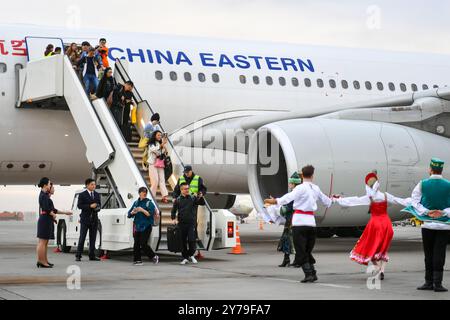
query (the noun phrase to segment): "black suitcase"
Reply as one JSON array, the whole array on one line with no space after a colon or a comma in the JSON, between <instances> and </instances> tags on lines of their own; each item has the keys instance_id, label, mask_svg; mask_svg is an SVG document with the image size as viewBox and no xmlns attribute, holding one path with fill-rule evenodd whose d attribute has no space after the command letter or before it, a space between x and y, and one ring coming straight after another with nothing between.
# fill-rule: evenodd
<instances>
[{"instance_id":1,"label":"black suitcase","mask_svg":"<svg viewBox=\"0 0 450 320\"><path fill-rule=\"evenodd\" d=\"M177 253L182 251L182 241L180 229L178 226L174 225L169 225L167 228L167 241L168 251L171 252Z\"/></svg>"}]
</instances>

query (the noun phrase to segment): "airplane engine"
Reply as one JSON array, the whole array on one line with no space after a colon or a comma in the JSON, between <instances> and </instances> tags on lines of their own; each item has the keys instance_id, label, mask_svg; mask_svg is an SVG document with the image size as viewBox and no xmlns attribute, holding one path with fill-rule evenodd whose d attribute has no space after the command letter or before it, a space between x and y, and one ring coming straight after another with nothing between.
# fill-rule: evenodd
<instances>
[{"instance_id":1,"label":"airplane engine","mask_svg":"<svg viewBox=\"0 0 450 320\"><path fill-rule=\"evenodd\" d=\"M364 177L370 171L377 170L382 190L399 197L410 197L412 190L420 179L426 178L430 157L438 157L450 162L450 139L399 125L367 121L324 119L314 119L296 119L277 122L261 127L251 139L249 147L249 164L248 185L253 202L258 212L263 211L263 199L270 196L278 197L288 192L288 177L307 164L312 164L315 168L314 181L326 195L339 194L343 196L361 196L365 194ZM369 218L368 207L342 208L335 203L331 208L327 209L319 205L317 220L319 226L326 227L364 226ZM408 217L400 211L400 207L395 206L388 209L392 220L399 220Z\"/></svg>"}]
</instances>

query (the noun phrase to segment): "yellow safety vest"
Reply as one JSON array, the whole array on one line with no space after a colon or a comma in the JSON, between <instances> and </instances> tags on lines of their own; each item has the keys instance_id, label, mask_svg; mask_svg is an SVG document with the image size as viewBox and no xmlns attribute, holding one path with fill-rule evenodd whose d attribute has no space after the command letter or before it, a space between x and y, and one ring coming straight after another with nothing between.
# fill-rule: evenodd
<instances>
[{"instance_id":1,"label":"yellow safety vest","mask_svg":"<svg viewBox=\"0 0 450 320\"><path fill-rule=\"evenodd\" d=\"M199 191L199 181L200 177L197 175L195 175L192 180L189 186L189 190L191 194L197 194ZM186 180L184 174L179 180L179 185L183 184L181 183L186 183Z\"/></svg>"}]
</instances>

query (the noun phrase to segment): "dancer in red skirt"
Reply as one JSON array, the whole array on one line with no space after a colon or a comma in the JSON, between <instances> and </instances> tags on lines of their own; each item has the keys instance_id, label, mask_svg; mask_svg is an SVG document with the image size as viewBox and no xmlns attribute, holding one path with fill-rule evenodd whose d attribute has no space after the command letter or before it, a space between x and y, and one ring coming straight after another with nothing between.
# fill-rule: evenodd
<instances>
[{"instance_id":1,"label":"dancer in red skirt","mask_svg":"<svg viewBox=\"0 0 450 320\"><path fill-rule=\"evenodd\" d=\"M393 232L392 223L387 211L388 203L399 204L403 206L407 206L411 200L398 198L393 196L388 193L383 193L379 191L379 183L376 173L370 173L365 177L366 189L366 195L362 197L352 197L338 198L334 201L345 207L364 205L370 205L370 211L371 217L362 235L351 252L350 257L353 261L366 266L371 261L379 274L381 280L384 280L384 273L386 264L389 260L388 253L393 236Z\"/></svg>"}]
</instances>

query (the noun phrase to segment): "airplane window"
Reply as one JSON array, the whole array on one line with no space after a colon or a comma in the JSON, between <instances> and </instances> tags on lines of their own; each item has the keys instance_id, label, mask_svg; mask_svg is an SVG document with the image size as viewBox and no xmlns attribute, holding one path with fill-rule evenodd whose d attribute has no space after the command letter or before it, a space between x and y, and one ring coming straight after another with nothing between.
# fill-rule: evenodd
<instances>
[{"instance_id":1,"label":"airplane window","mask_svg":"<svg viewBox=\"0 0 450 320\"><path fill-rule=\"evenodd\" d=\"M411 83L411 87L412 91L416 92L417 90L418 92L418 88L417 85L413 83L412 85Z\"/></svg>"},{"instance_id":2,"label":"airplane window","mask_svg":"<svg viewBox=\"0 0 450 320\"><path fill-rule=\"evenodd\" d=\"M347 81L346 80L342 80L341 83L342 88L344 89L348 89L349 86Z\"/></svg>"},{"instance_id":3,"label":"airplane window","mask_svg":"<svg viewBox=\"0 0 450 320\"><path fill-rule=\"evenodd\" d=\"M23 69L23 65L19 63L17 64L15 64L15 70L17 71Z\"/></svg>"},{"instance_id":4,"label":"airplane window","mask_svg":"<svg viewBox=\"0 0 450 320\"><path fill-rule=\"evenodd\" d=\"M158 80L162 80L163 78L163 73L160 71L156 71L155 74L155 78Z\"/></svg>"},{"instance_id":5,"label":"airplane window","mask_svg":"<svg viewBox=\"0 0 450 320\"><path fill-rule=\"evenodd\" d=\"M218 83L220 80L219 75L217 73L213 73L212 75L212 79L214 83Z\"/></svg>"},{"instance_id":6,"label":"airplane window","mask_svg":"<svg viewBox=\"0 0 450 320\"><path fill-rule=\"evenodd\" d=\"M332 88L336 88L336 81L332 79L330 79L329 82L330 87Z\"/></svg>"},{"instance_id":7,"label":"airplane window","mask_svg":"<svg viewBox=\"0 0 450 320\"><path fill-rule=\"evenodd\" d=\"M206 77L204 73L199 73L198 75L198 79L200 82L204 82L206 81Z\"/></svg>"},{"instance_id":8,"label":"airplane window","mask_svg":"<svg viewBox=\"0 0 450 320\"><path fill-rule=\"evenodd\" d=\"M184 75L185 82L186 81L188 82L192 80L192 76L190 72L185 72Z\"/></svg>"},{"instance_id":9,"label":"airplane window","mask_svg":"<svg viewBox=\"0 0 450 320\"><path fill-rule=\"evenodd\" d=\"M428 89L428 85L424 84L423 83L422 88L423 90L427 90Z\"/></svg>"},{"instance_id":10,"label":"airplane window","mask_svg":"<svg viewBox=\"0 0 450 320\"><path fill-rule=\"evenodd\" d=\"M298 87L299 85L299 80L298 79L294 77L293 79L292 77L292 84L294 87Z\"/></svg>"},{"instance_id":11,"label":"airplane window","mask_svg":"<svg viewBox=\"0 0 450 320\"><path fill-rule=\"evenodd\" d=\"M257 76L253 76L253 80L254 84L258 85L260 82L259 77Z\"/></svg>"},{"instance_id":12,"label":"airplane window","mask_svg":"<svg viewBox=\"0 0 450 320\"><path fill-rule=\"evenodd\" d=\"M377 86L378 90L382 91L384 88L383 83L379 82L377 82Z\"/></svg>"},{"instance_id":13,"label":"airplane window","mask_svg":"<svg viewBox=\"0 0 450 320\"><path fill-rule=\"evenodd\" d=\"M370 81L366 81L365 84L365 86L367 90L371 90L372 89L372 85Z\"/></svg>"},{"instance_id":14,"label":"airplane window","mask_svg":"<svg viewBox=\"0 0 450 320\"><path fill-rule=\"evenodd\" d=\"M394 83L390 82L389 81L388 86L390 91L395 91L395 87Z\"/></svg>"},{"instance_id":15,"label":"airplane window","mask_svg":"<svg viewBox=\"0 0 450 320\"><path fill-rule=\"evenodd\" d=\"M246 82L246 76L244 75L240 75L239 79L240 81L240 83L245 84Z\"/></svg>"},{"instance_id":16,"label":"airplane window","mask_svg":"<svg viewBox=\"0 0 450 320\"><path fill-rule=\"evenodd\" d=\"M438 85L433 85L433 88L439 88Z\"/></svg>"},{"instance_id":17,"label":"airplane window","mask_svg":"<svg viewBox=\"0 0 450 320\"><path fill-rule=\"evenodd\" d=\"M267 75L266 80L267 85L272 85L273 84L273 80L272 77L268 76Z\"/></svg>"},{"instance_id":18,"label":"airplane window","mask_svg":"<svg viewBox=\"0 0 450 320\"><path fill-rule=\"evenodd\" d=\"M279 83L281 86L285 86L286 84L286 79L283 77L279 77Z\"/></svg>"},{"instance_id":19,"label":"airplane window","mask_svg":"<svg viewBox=\"0 0 450 320\"><path fill-rule=\"evenodd\" d=\"M173 71L168 75L170 75L170 79L173 81L176 81L177 79L177 73Z\"/></svg>"},{"instance_id":20,"label":"airplane window","mask_svg":"<svg viewBox=\"0 0 450 320\"><path fill-rule=\"evenodd\" d=\"M307 87L311 87L311 83L312 84L310 79L309 78L305 78L304 81L305 86Z\"/></svg>"},{"instance_id":21,"label":"airplane window","mask_svg":"<svg viewBox=\"0 0 450 320\"><path fill-rule=\"evenodd\" d=\"M7 65L4 63L0 63L0 73L6 73L7 69Z\"/></svg>"},{"instance_id":22,"label":"airplane window","mask_svg":"<svg viewBox=\"0 0 450 320\"><path fill-rule=\"evenodd\" d=\"M400 83L400 88L402 92L405 92L407 89L405 84L404 83Z\"/></svg>"},{"instance_id":23,"label":"airplane window","mask_svg":"<svg viewBox=\"0 0 450 320\"><path fill-rule=\"evenodd\" d=\"M324 83L322 79L318 78L320 79L317 79L317 85L319 88L323 88L324 87Z\"/></svg>"}]
</instances>

